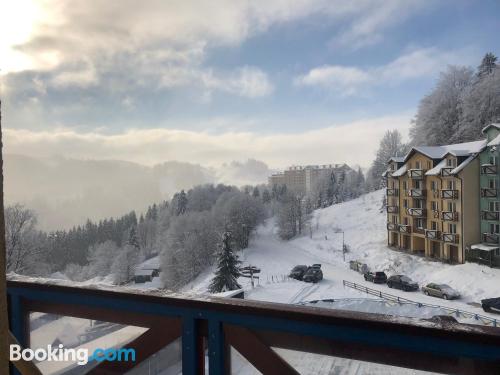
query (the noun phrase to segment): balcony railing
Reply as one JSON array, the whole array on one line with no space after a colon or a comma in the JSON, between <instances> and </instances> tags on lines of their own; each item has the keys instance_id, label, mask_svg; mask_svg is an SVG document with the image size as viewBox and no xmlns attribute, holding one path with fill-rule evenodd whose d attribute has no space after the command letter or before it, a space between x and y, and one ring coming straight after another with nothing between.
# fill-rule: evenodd
<instances>
[{"instance_id":1,"label":"balcony railing","mask_svg":"<svg viewBox=\"0 0 500 375\"><path fill-rule=\"evenodd\" d=\"M443 211L441 214L441 219L445 221L458 221L459 216L458 212L454 211Z\"/></svg>"},{"instance_id":2,"label":"balcony railing","mask_svg":"<svg viewBox=\"0 0 500 375\"><path fill-rule=\"evenodd\" d=\"M399 207L397 206L387 206L387 212L390 213L398 213L399 211Z\"/></svg>"},{"instance_id":3,"label":"balcony railing","mask_svg":"<svg viewBox=\"0 0 500 375\"><path fill-rule=\"evenodd\" d=\"M421 234L425 234L425 229L420 227L414 226L413 229L413 233Z\"/></svg>"},{"instance_id":4,"label":"balcony railing","mask_svg":"<svg viewBox=\"0 0 500 375\"><path fill-rule=\"evenodd\" d=\"M458 199L458 190L452 189L443 189L439 192L441 193L441 198L444 199Z\"/></svg>"},{"instance_id":5,"label":"balcony railing","mask_svg":"<svg viewBox=\"0 0 500 375\"><path fill-rule=\"evenodd\" d=\"M402 233L411 233L411 227L410 225L400 224L399 227L399 231Z\"/></svg>"},{"instance_id":6,"label":"balcony railing","mask_svg":"<svg viewBox=\"0 0 500 375\"><path fill-rule=\"evenodd\" d=\"M419 189L413 188L408 190L407 191L407 196L415 198L425 198L426 192L427 191L423 189Z\"/></svg>"},{"instance_id":7,"label":"balcony railing","mask_svg":"<svg viewBox=\"0 0 500 375\"><path fill-rule=\"evenodd\" d=\"M422 208L408 208L407 210L407 214L414 217L425 217L426 215L426 209Z\"/></svg>"},{"instance_id":8,"label":"balcony railing","mask_svg":"<svg viewBox=\"0 0 500 375\"><path fill-rule=\"evenodd\" d=\"M439 212L438 210L432 210L432 217L437 219L438 218L440 217Z\"/></svg>"},{"instance_id":9,"label":"balcony railing","mask_svg":"<svg viewBox=\"0 0 500 375\"><path fill-rule=\"evenodd\" d=\"M433 230L427 229L426 228L425 233L426 238L436 240L440 239L440 232L437 230Z\"/></svg>"},{"instance_id":10,"label":"balcony railing","mask_svg":"<svg viewBox=\"0 0 500 375\"><path fill-rule=\"evenodd\" d=\"M500 217L499 212L497 211L493 211L483 210L481 214L483 220L487 220L498 221Z\"/></svg>"},{"instance_id":11,"label":"balcony railing","mask_svg":"<svg viewBox=\"0 0 500 375\"><path fill-rule=\"evenodd\" d=\"M482 165L481 166L481 174L486 174L488 175L497 174L497 167L496 165L488 164L484 164Z\"/></svg>"},{"instance_id":12,"label":"balcony railing","mask_svg":"<svg viewBox=\"0 0 500 375\"><path fill-rule=\"evenodd\" d=\"M399 189L393 188L387 188L386 192L387 196L399 196Z\"/></svg>"},{"instance_id":13,"label":"balcony railing","mask_svg":"<svg viewBox=\"0 0 500 375\"><path fill-rule=\"evenodd\" d=\"M459 241L459 235L455 233L442 233L442 239L444 242L451 243L458 243Z\"/></svg>"},{"instance_id":14,"label":"balcony railing","mask_svg":"<svg viewBox=\"0 0 500 375\"><path fill-rule=\"evenodd\" d=\"M261 374L295 374L299 373L276 348L323 355L322 360L342 358L342 363L350 366L349 360L381 364L437 373L470 374L495 374L500 364L500 332L493 328L463 324L443 325L413 318L393 317L384 315L237 299L172 295L150 295L125 291L90 289L15 281L8 281L8 293L9 309L11 313L10 329L21 345L26 346L29 342L29 313L34 312L113 322L145 328L145 332L125 345L136 350L136 361L92 361L78 369L78 373L122 374L141 369L147 372L148 362L155 353L181 338L181 355L172 365L181 367L175 372L190 375L209 373L222 375L231 373L231 352L233 348ZM388 342L381 346L381 336Z\"/></svg>"},{"instance_id":15,"label":"balcony railing","mask_svg":"<svg viewBox=\"0 0 500 375\"><path fill-rule=\"evenodd\" d=\"M495 188L481 188L481 197L489 198L490 197L497 197L497 189Z\"/></svg>"},{"instance_id":16,"label":"balcony railing","mask_svg":"<svg viewBox=\"0 0 500 375\"><path fill-rule=\"evenodd\" d=\"M409 169L408 172L409 177L413 179L423 179L424 175L424 171L421 169Z\"/></svg>"},{"instance_id":17,"label":"balcony railing","mask_svg":"<svg viewBox=\"0 0 500 375\"><path fill-rule=\"evenodd\" d=\"M444 177L452 176L451 171L455 168L453 167L445 167L441 169L441 176Z\"/></svg>"},{"instance_id":18,"label":"balcony railing","mask_svg":"<svg viewBox=\"0 0 500 375\"><path fill-rule=\"evenodd\" d=\"M394 231L398 231L399 229L399 228L398 224L392 223L388 222L390 223L387 223L387 230Z\"/></svg>"},{"instance_id":19,"label":"balcony railing","mask_svg":"<svg viewBox=\"0 0 500 375\"><path fill-rule=\"evenodd\" d=\"M483 242L493 244L499 244L499 234L493 233L483 233Z\"/></svg>"}]
</instances>

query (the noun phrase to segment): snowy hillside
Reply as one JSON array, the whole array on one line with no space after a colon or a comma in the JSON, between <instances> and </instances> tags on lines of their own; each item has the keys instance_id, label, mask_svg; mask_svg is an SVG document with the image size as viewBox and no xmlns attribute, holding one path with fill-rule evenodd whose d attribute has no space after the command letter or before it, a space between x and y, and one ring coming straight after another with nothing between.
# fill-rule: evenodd
<instances>
[{"instance_id":1,"label":"snowy hillside","mask_svg":"<svg viewBox=\"0 0 500 375\"><path fill-rule=\"evenodd\" d=\"M252 289L248 279L239 278L246 291L246 298L251 299L288 303L297 303L310 300L338 298L364 298L369 296L349 288L344 288L342 281L346 280L419 302L451 307L485 315L481 308L469 304L473 302L477 303L483 298L500 296L500 270L474 264L449 265L410 255L389 249L386 245L386 214L380 210L384 190L380 190L363 196L354 200L315 211L312 222L312 239L309 234L289 241L280 241L272 219L259 228L249 248L239 255L245 265L254 265L262 269L259 285ZM408 293L363 281L363 276L349 269L349 260L359 260L367 264L373 270L385 271L389 275L399 273L407 275L422 285L430 282L447 283L460 292L463 297L458 301L447 301L423 295L420 291ZM321 263L325 279L317 284L309 284L299 281L282 279L295 265ZM213 273L207 272L184 288L185 291L205 293ZM342 235L339 231L344 231L345 241L350 247L350 252L346 254L346 262L342 256ZM422 309L422 316L427 316Z\"/></svg>"}]
</instances>

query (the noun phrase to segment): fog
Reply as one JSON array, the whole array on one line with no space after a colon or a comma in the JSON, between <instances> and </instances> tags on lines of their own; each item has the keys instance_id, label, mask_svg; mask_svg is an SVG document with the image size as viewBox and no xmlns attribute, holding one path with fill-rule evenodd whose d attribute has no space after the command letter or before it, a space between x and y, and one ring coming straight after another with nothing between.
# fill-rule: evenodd
<instances>
[{"instance_id":1,"label":"fog","mask_svg":"<svg viewBox=\"0 0 500 375\"><path fill-rule=\"evenodd\" d=\"M243 162L231 161L216 168L176 161L168 161L150 167L131 162L116 160L84 160L59 157L37 158L22 155L6 154L4 158L5 190L5 204L21 203L36 211L40 228L46 230L65 229L74 225L84 223L88 218L98 220L107 217L121 215L132 210L143 212L148 205L168 199L177 191L201 184L222 182L228 184L240 185L265 183L272 172L265 163L251 159Z\"/></svg>"}]
</instances>

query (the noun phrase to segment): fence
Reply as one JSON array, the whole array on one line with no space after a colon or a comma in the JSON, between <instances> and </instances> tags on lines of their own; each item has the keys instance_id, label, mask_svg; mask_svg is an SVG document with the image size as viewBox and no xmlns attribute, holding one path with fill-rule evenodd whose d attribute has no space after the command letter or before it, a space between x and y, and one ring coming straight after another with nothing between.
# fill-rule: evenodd
<instances>
[{"instance_id":1,"label":"fence","mask_svg":"<svg viewBox=\"0 0 500 375\"><path fill-rule=\"evenodd\" d=\"M420 307L429 307L442 309L450 314L455 314L456 317L471 318L481 322L485 325L491 325L494 327L500 326L500 321L497 319L491 318L487 316L475 313L471 313L463 310L448 307L440 305L429 304L415 301L394 295L351 282L343 280L343 285L347 287L352 288L383 299L400 303L411 304Z\"/></svg>"}]
</instances>

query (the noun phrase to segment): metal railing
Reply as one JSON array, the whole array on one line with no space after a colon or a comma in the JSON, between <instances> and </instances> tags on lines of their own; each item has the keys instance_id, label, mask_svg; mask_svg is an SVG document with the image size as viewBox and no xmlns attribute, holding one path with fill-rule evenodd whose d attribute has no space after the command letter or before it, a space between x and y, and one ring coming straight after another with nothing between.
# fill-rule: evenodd
<instances>
[{"instance_id":1,"label":"metal railing","mask_svg":"<svg viewBox=\"0 0 500 375\"><path fill-rule=\"evenodd\" d=\"M494 244L499 244L499 234L495 233L483 233L483 240L485 243Z\"/></svg>"},{"instance_id":2,"label":"metal railing","mask_svg":"<svg viewBox=\"0 0 500 375\"><path fill-rule=\"evenodd\" d=\"M407 210L406 210L408 215L416 217L422 217L426 216L426 212L427 212L425 208L407 208Z\"/></svg>"},{"instance_id":3,"label":"metal railing","mask_svg":"<svg viewBox=\"0 0 500 375\"><path fill-rule=\"evenodd\" d=\"M440 232L437 230L433 230L427 229L426 228L425 233L426 238L431 239L437 240L440 239Z\"/></svg>"},{"instance_id":4,"label":"metal railing","mask_svg":"<svg viewBox=\"0 0 500 375\"><path fill-rule=\"evenodd\" d=\"M494 211L484 210L480 213L482 214L482 219L485 220L489 220L498 221L500 216L498 211Z\"/></svg>"},{"instance_id":5,"label":"metal railing","mask_svg":"<svg viewBox=\"0 0 500 375\"><path fill-rule=\"evenodd\" d=\"M488 164L485 164L481 165L481 174L496 174L497 172L497 167L496 165Z\"/></svg>"},{"instance_id":6,"label":"metal railing","mask_svg":"<svg viewBox=\"0 0 500 375\"><path fill-rule=\"evenodd\" d=\"M458 212L454 211L443 211L441 214L441 216L442 220L447 221L458 221L459 216Z\"/></svg>"},{"instance_id":7,"label":"metal railing","mask_svg":"<svg viewBox=\"0 0 500 375\"><path fill-rule=\"evenodd\" d=\"M443 190L440 190L442 200L443 199L458 199L458 190L454 189L442 189Z\"/></svg>"},{"instance_id":8,"label":"metal railing","mask_svg":"<svg viewBox=\"0 0 500 375\"><path fill-rule=\"evenodd\" d=\"M426 194L426 190L424 189L420 189L412 188L408 190L407 191L407 196L415 198L425 198Z\"/></svg>"},{"instance_id":9,"label":"metal railing","mask_svg":"<svg viewBox=\"0 0 500 375\"><path fill-rule=\"evenodd\" d=\"M497 197L497 189L495 188L481 188L481 197L487 197L485 198L492 197Z\"/></svg>"},{"instance_id":10,"label":"metal railing","mask_svg":"<svg viewBox=\"0 0 500 375\"><path fill-rule=\"evenodd\" d=\"M418 302L412 300L387 293L355 283L343 280L343 285L347 287L352 288L370 295L372 295L383 299L401 303L405 303L415 305L419 307L426 307L439 308L444 310L451 314L455 314L456 317L472 318L479 321L479 320L485 325L490 325L494 327L500 327L500 320L483 315L466 311L459 309L452 308L440 305L430 304Z\"/></svg>"},{"instance_id":11,"label":"metal railing","mask_svg":"<svg viewBox=\"0 0 500 375\"><path fill-rule=\"evenodd\" d=\"M386 195L389 196L399 196L399 189L395 188L387 188L386 191Z\"/></svg>"},{"instance_id":12,"label":"metal railing","mask_svg":"<svg viewBox=\"0 0 500 375\"><path fill-rule=\"evenodd\" d=\"M459 235L455 233L442 233L442 239L444 242L451 243L458 243L459 241Z\"/></svg>"},{"instance_id":13,"label":"metal railing","mask_svg":"<svg viewBox=\"0 0 500 375\"><path fill-rule=\"evenodd\" d=\"M399 207L397 206L387 206L386 209L387 209L387 213L398 213L399 211Z\"/></svg>"},{"instance_id":14,"label":"metal railing","mask_svg":"<svg viewBox=\"0 0 500 375\"><path fill-rule=\"evenodd\" d=\"M441 169L441 176L444 177L452 176L451 171L455 168L453 167L445 167Z\"/></svg>"},{"instance_id":15,"label":"metal railing","mask_svg":"<svg viewBox=\"0 0 500 375\"><path fill-rule=\"evenodd\" d=\"M127 348L136 348L136 362L95 362L88 370L94 374L125 373L138 366L160 350L181 338L181 365L183 375L205 374L205 357L208 352L208 369L211 374L229 374L231 370L231 347L236 350L262 374L298 374L297 370L272 348L280 348L433 372L461 374L493 374L500 365L500 330L489 327L471 327L460 325L445 327L416 319L400 317L396 319L384 315L314 308L294 305L205 296L195 297L156 291L154 295L138 292L81 288L20 281L8 281L8 299L10 315L10 329L22 346L29 346L29 312L37 312L144 327L144 333L127 344ZM384 345L380 345L380 338L384 337Z\"/></svg>"},{"instance_id":16,"label":"metal railing","mask_svg":"<svg viewBox=\"0 0 500 375\"><path fill-rule=\"evenodd\" d=\"M413 179L423 179L424 175L424 171L421 169L409 169L408 172L409 177Z\"/></svg>"}]
</instances>

